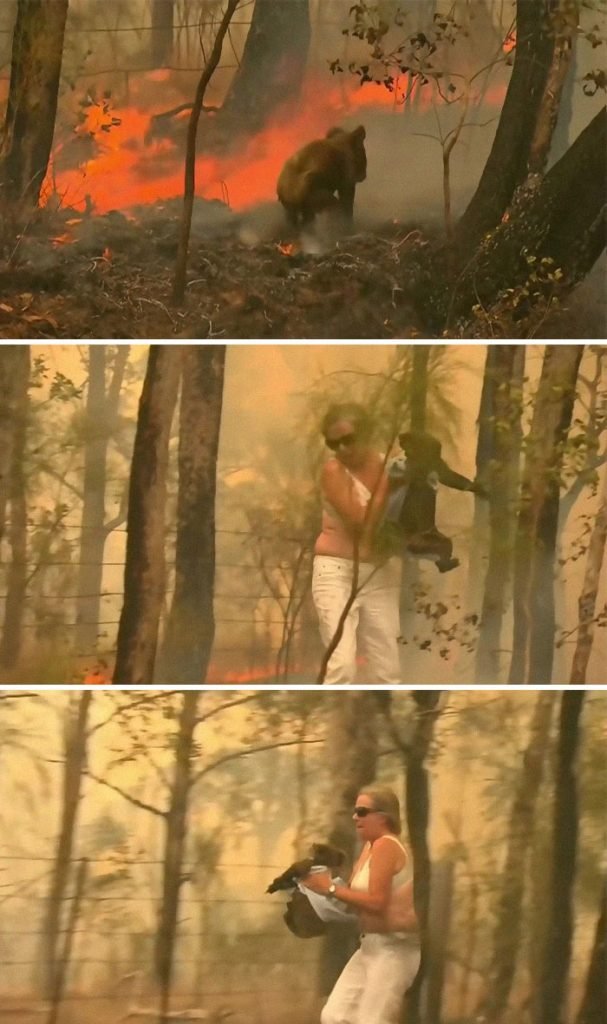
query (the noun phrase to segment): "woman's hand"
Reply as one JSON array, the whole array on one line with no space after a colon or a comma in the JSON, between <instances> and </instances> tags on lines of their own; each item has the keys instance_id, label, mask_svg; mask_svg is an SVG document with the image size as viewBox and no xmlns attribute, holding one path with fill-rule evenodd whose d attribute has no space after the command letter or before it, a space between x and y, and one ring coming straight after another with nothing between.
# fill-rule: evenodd
<instances>
[{"instance_id":1,"label":"woman's hand","mask_svg":"<svg viewBox=\"0 0 607 1024\"><path fill-rule=\"evenodd\" d=\"M301 884L313 892L322 895L328 895L329 887L331 885L332 879L330 871L324 872L315 872L311 873L301 880Z\"/></svg>"}]
</instances>

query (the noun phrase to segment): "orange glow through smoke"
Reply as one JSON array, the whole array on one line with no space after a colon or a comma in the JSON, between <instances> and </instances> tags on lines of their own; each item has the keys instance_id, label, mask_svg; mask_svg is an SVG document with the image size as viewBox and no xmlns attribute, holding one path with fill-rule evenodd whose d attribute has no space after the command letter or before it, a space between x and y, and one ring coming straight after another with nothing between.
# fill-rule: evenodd
<instances>
[{"instance_id":1,"label":"orange glow through smoke","mask_svg":"<svg viewBox=\"0 0 607 1024\"><path fill-rule=\"evenodd\" d=\"M135 206L177 197L183 194L183 150L171 139L148 138L152 115L159 110L131 108L113 108L109 117L119 122L103 132L100 127L109 118L93 106L87 113L87 121L78 134L94 134L97 154L76 169L62 170L50 167L44 192L48 196L53 190L61 199L62 205L104 213L113 210L126 211ZM218 155L199 155L196 162L196 194L207 199L221 199L236 211L275 198L275 183L285 160L309 140L324 135L328 128L360 111L362 120L367 109L395 109L395 116L403 116L402 107L396 104L395 95L380 85L368 84L361 88L340 78L339 84L309 83L296 111L284 111L254 137L246 141L239 151ZM424 110L432 104L432 90L422 89L416 98L417 109ZM491 105L502 101L505 87L501 84L485 95L484 102ZM204 120L199 135L204 139ZM403 96L400 84L396 95Z\"/></svg>"}]
</instances>

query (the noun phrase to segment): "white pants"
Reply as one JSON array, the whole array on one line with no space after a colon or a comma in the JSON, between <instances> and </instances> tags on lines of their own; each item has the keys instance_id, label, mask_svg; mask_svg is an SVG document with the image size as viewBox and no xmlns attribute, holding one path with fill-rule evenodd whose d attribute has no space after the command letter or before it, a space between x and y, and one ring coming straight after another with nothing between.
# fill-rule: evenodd
<instances>
[{"instance_id":1,"label":"white pants","mask_svg":"<svg viewBox=\"0 0 607 1024\"><path fill-rule=\"evenodd\" d=\"M321 1024L398 1024L404 995L413 982L418 971L420 962L420 950L414 939L398 938L391 935L367 934L362 937L360 947L348 962L337 981L321 1014Z\"/></svg>"},{"instance_id":2,"label":"white pants","mask_svg":"<svg viewBox=\"0 0 607 1024\"><path fill-rule=\"evenodd\" d=\"M395 558L379 567L362 561L359 566L358 592L344 624L343 634L329 661L325 679L327 685L355 683L357 652L367 657L362 683L398 685L401 681L398 639L400 632L399 612L400 562ZM312 585L312 594L319 620L320 633L325 650L334 637L342 611L351 594L353 570L353 562L347 559L316 555L314 559Z\"/></svg>"}]
</instances>

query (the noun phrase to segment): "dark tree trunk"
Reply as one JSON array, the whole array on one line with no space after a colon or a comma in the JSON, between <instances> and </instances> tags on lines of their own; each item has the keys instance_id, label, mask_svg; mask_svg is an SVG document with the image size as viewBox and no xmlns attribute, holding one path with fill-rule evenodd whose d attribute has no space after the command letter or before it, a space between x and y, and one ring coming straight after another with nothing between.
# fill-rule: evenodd
<instances>
[{"instance_id":1,"label":"dark tree trunk","mask_svg":"<svg viewBox=\"0 0 607 1024\"><path fill-rule=\"evenodd\" d=\"M131 472L127 526L127 542L123 607L119 624L114 682L121 684L151 684L153 680L160 616L165 590L165 510L170 431L177 397L181 358L179 346L154 344L151 348L139 409Z\"/></svg>"},{"instance_id":2,"label":"dark tree trunk","mask_svg":"<svg viewBox=\"0 0 607 1024\"><path fill-rule=\"evenodd\" d=\"M555 42L550 16L558 8L558 0L517 0L516 45L513 69L492 148L475 193L457 226L457 238L464 260L472 252L484 234L496 226L509 205L515 190L527 177L529 153L552 59Z\"/></svg>"},{"instance_id":3,"label":"dark tree trunk","mask_svg":"<svg viewBox=\"0 0 607 1024\"><path fill-rule=\"evenodd\" d=\"M125 369L129 354L129 346L118 346L116 354L111 382L106 392L107 345L90 345L89 350L88 385L85 416L85 430L82 529L77 589L78 596L76 618L76 650L79 655L90 657L96 651L99 625L104 551L108 534L113 527L105 522L105 507L108 443L115 426Z\"/></svg>"},{"instance_id":4,"label":"dark tree trunk","mask_svg":"<svg viewBox=\"0 0 607 1024\"><path fill-rule=\"evenodd\" d=\"M332 780L329 841L345 851L350 861L354 858L355 836L352 820L352 811L357 794L364 786L372 783L375 777L378 751L377 724L377 705L375 695L362 691L341 694L333 698L325 744L327 762ZM320 961L319 985L321 993L326 994L331 990L345 963L355 948L351 933L338 925L329 927L329 933L323 943L323 954Z\"/></svg>"},{"instance_id":5,"label":"dark tree trunk","mask_svg":"<svg viewBox=\"0 0 607 1024\"><path fill-rule=\"evenodd\" d=\"M410 429L414 431L424 431L426 427L426 414L428 383L428 365L432 346L420 345L413 346L410 401Z\"/></svg>"},{"instance_id":6,"label":"dark tree trunk","mask_svg":"<svg viewBox=\"0 0 607 1024\"><path fill-rule=\"evenodd\" d=\"M297 98L304 80L310 39L309 0L255 0L255 6L240 65L221 108L221 118L227 117L235 122L238 130L252 134L259 130L276 107Z\"/></svg>"},{"instance_id":7,"label":"dark tree trunk","mask_svg":"<svg viewBox=\"0 0 607 1024\"><path fill-rule=\"evenodd\" d=\"M185 847L189 798L191 790L191 765L194 748L194 733L198 720L197 716L200 692L193 690L183 692L177 737L175 741L175 759L169 806L166 816L166 837L162 871L162 897L155 948L155 962L160 991L160 1024L164 1024L169 1011L180 895L183 880L183 864Z\"/></svg>"},{"instance_id":8,"label":"dark tree trunk","mask_svg":"<svg viewBox=\"0 0 607 1024\"><path fill-rule=\"evenodd\" d=\"M594 941L584 994L577 1018L576 1024L605 1024L605 979L607 975L607 886L603 884L599 914L597 921Z\"/></svg>"},{"instance_id":9,"label":"dark tree trunk","mask_svg":"<svg viewBox=\"0 0 607 1024\"><path fill-rule=\"evenodd\" d=\"M554 574L563 447L571 423L578 372L584 345L548 345L546 349L527 446L516 541L514 581L514 631L509 683L539 685L551 682L554 651Z\"/></svg>"},{"instance_id":10,"label":"dark tree trunk","mask_svg":"<svg viewBox=\"0 0 607 1024\"><path fill-rule=\"evenodd\" d=\"M566 1017L565 999L567 990L573 931L573 891L575 876L578 830L578 800L575 763L579 740L579 722L584 700L584 690L562 693L556 771L553 837L553 859L550 922L545 954L543 978L537 1001L536 1024L564 1024Z\"/></svg>"},{"instance_id":11,"label":"dark tree trunk","mask_svg":"<svg viewBox=\"0 0 607 1024\"><path fill-rule=\"evenodd\" d=\"M586 674L592 648L595 616L600 578L603 565L607 539L607 475L606 473L603 494L598 514L592 527L586 558L586 566L581 594L578 603L578 631L571 672L570 684L586 684Z\"/></svg>"},{"instance_id":12,"label":"dark tree trunk","mask_svg":"<svg viewBox=\"0 0 607 1024\"><path fill-rule=\"evenodd\" d=\"M428 841L428 831L430 820L430 802L429 779L425 762L432 740L441 697L440 691L413 691L416 708L416 718L414 731L406 756L406 817L408 834L413 856L414 868L414 894L415 906L420 928L422 956L420 970L406 1000L406 1024L419 1024L421 1005L421 987L425 973L428 950L428 925L431 879L431 865Z\"/></svg>"},{"instance_id":13,"label":"dark tree trunk","mask_svg":"<svg viewBox=\"0 0 607 1024\"><path fill-rule=\"evenodd\" d=\"M11 552L11 559L7 579L5 610L0 648L0 665L10 669L18 663L22 642L22 627L27 585L27 509L25 463L28 411L28 394L30 371L30 345L15 346L14 373L13 383L14 401L9 407L13 420L13 435L9 450L11 461L9 478L10 520L8 535Z\"/></svg>"},{"instance_id":14,"label":"dark tree trunk","mask_svg":"<svg viewBox=\"0 0 607 1024\"><path fill-rule=\"evenodd\" d=\"M506 1008L511 990L522 939L524 889L529 852L533 840L536 804L543 777L544 763L550 736L550 731L555 695L549 692L539 692L530 728L530 737L524 753L510 813L505 861L500 883L500 892L493 932L491 959L487 974L487 991L477 1013L479 1018L497 1024Z\"/></svg>"},{"instance_id":15,"label":"dark tree trunk","mask_svg":"<svg viewBox=\"0 0 607 1024\"><path fill-rule=\"evenodd\" d=\"M53 140L66 20L69 0L19 0L13 38L10 86L4 131L0 153L0 178L6 198L12 201L26 200L30 205L36 205L46 173Z\"/></svg>"},{"instance_id":16,"label":"dark tree trunk","mask_svg":"<svg viewBox=\"0 0 607 1024\"><path fill-rule=\"evenodd\" d=\"M13 453L16 441L19 412L23 399L18 386L22 376L21 371L22 362L26 357L29 363L30 355L29 346L11 345L0 345L0 540L2 540L6 525L6 512L11 490L11 471L13 464Z\"/></svg>"},{"instance_id":17,"label":"dark tree trunk","mask_svg":"<svg viewBox=\"0 0 607 1024\"><path fill-rule=\"evenodd\" d=\"M61 822L56 842L50 886L44 916L42 942L42 961L44 973L43 990L46 998L50 999L53 993L62 921L62 911L68 885L81 797L82 780L87 760L87 724L92 695L90 690L80 692L76 705L72 704L67 711L64 728L64 757L61 802Z\"/></svg>"},{"instance_id":18,"label":"dark tree trunk","mask_svg":"<svg viewBox=\"0 0 607 1024\"><path fill-rule=\"evenodd\" d=\"M174 0L152 0L151 15L152 30L151 34L151 59L153 68L160 68L170 63L172 55L173 41L174 11Z\"/></svg>"},{"instance_id":19,"label":"dark tree trunk","mask_svg":"<svg viewBox=\"0 0 607 1024\"><path fill-rule=\"evenodd\" d=\"M183 348L179 451L179 487L178 491L175 588L167 629L160 683L170 681L172 685L203 683L205 679L214 636L213 596L215 569L215 510L218 448L221 418L226 347L221 345L190 345Z\"/></svg>"},{"instance_id":20,"label":"dark tree trunk","mask_svg":"<svg viewBox=\"0 0 607 1024\"><path fill-rule=\"evenodd\" d=\"M489 448L492 454L481 469L482 477L490 487L489 511L490 523L490 536L488 560L484 584L480 629L476 657L476 683L493 684L500 682L500 661L502 624L509 596L514 548L515 524L515 511L518 495L521 440L522 390L525 352L524 347L508 345L492 345L490 397L491 419Z\"/></svg>"},{"instance_id":21,"label":"dark tree trunk","mask_svg":"<svg viewBox=\"0 0 607 1024\"><path fill-rule=\"evenodd\" d=\"M556 292L565 287L570 288L584 278L605 248L605 183L607 172L607 111L603 108L593 119L563 156L545 176L531 175L516 192L507 216L483 241L458 278L455 290L448 298L450 323L467 316L475 305L490 308L508 287L526 286L533 293L532 274L542 260L551 260L553 269L561 271L561 278L553 284ZM526 308L521 302L519 316L524 316ZM535 265L529 264L530 255L535 259Z\"/></svg>"}]
</instances>

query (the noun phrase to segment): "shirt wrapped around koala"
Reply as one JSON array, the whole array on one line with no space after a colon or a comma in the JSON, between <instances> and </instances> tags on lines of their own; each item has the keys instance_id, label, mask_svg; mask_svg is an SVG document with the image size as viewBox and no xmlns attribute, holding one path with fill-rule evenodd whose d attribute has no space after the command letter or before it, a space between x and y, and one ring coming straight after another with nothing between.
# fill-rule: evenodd
<instances>
[{"instance_id":1,"label":"shirt wrapped around koala","mask_svg":"<svg viewBox=\"0 0 607 1024\"><path fill-rule=\"evenodd\" d=\"M348 910L329 897L314 893L303 885L301 880L312 872L332 872L343 864L345 857L342 851L328 844L316 843L311 847L311 856L291 865L268 886L267 893L287 890L291 892L284 917L285 922L292 933L301 938L315 937L325 933L327 922L347 922L357 919ZM345 884L338 875L334 880L336 884Z\"/></svg>"}]
</instances>

